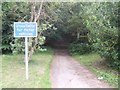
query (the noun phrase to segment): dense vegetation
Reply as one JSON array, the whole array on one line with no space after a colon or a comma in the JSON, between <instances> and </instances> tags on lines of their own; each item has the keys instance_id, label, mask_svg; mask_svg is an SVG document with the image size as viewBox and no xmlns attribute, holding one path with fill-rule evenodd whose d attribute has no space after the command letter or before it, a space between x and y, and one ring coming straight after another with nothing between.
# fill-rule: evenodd
<instances>
[{"instance_id":1,"label":"dense vegetation","mask_svg":"<svg viewBox=\"0 0 120 90\"><path fill-rule=\"evenodd\" d=\"M119 3L89 3L90 4L87 3L83 4L79 4L75 5L79 7L79 8L84 7L82 9L84 13L80 14L81 17L82 15L82 19L84 24L87 28L88 30L88 35L87 33L88 39L88 44L91 45L91 49L92 51L94 47L94 49L95 51L99 53L101 57L103 57L108 61L108 65L113 67L118 66L120 65L120 61L118 59L118 28L119 28L118 23L119 22L118 19L119 12L118 11L119 8L118 7ZM81 53L82 54L88 52L89 52L89 48L88 51ZM88 47L86 44L83 48L86 46L87 49ZM81 48L80 49L79 47L80 51L82 51ZM75 46L77 49L76 45L75 43ZM72 48L73 49L74 45ZM81 5L81 7L79 6ZM76 52L78 52L77 50Z\"/></svg>"},{"instance_id":2,"label":"dense vegetation","mask_svg":"<svg viewBox=\"0 0 120 90\"><path fill-rule=\"evenodd\" d=\"M24 38L14 38L13 35L13 22L24 21L28 21L28 22L32 21L36 18L37 14L40 15L36 22L38 23L38 37L36 38L29 38L29 52L33 53L36 49L40 49L43 44L46 43L50 45L50 43L55 43L55 41L60 40L67 41L72 44L70 45L69 50L71 53L75 53L82 54L89 53L93 51L98 52L100 56L107 60L107 64L118 69L120 65L120 61L118 58L119 51L118 48L119 45L118 40L118 29L120 25L118 25L119 19L118 20L120 12L119 14L120 3L118 2L103 2L99 3L99 2L94 3L86 2L71 3L53 2L52 3L48 2L41 4L43 3L33 3L28 2L24 3L18 2L6 2L2 3L2 12L3 10L2 19L2 48L3 53L20 53L24 52ZM40 7L42 7L42 10L40 10Z\"/></svg>"}]
</instances>

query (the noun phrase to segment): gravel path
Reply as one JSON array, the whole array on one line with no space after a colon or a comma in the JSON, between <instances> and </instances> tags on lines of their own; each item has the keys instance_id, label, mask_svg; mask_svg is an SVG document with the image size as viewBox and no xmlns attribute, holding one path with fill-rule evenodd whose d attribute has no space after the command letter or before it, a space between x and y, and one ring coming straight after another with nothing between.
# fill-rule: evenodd
<instances>
[{"instance_id":1,"label":"gravel path","mask_svg":"<svg viewBox=\"0 0 120 90\"><path fill-rule=\"evenodd\" d=\"M96 76L92 73L85 67L81 65L75 60L71 57L69 56L65 50L56 50L55 53L54 59L51 66L51 76L50 74L52 84L52 88L111 88L106 82L102 80L98 80Z\"/></svg>"}]
</instances>

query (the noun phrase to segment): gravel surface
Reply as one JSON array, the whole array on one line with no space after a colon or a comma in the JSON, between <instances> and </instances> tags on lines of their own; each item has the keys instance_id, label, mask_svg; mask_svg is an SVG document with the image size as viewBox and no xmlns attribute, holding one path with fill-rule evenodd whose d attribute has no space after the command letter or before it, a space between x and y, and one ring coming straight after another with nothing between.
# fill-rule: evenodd
<instances>
[{"instance_id":1,"label":"gravel surface","mask_svg":"<svg viewBox=\"0 0 120 90\"><path fill-rule=\"evenodd\" d=\"M52 88L113 88L107 84L104 80L98 80L98 76L97 78L96 75L95 75L84 66L79 64L80 63L75 60L70 56L69 55L66 51L67 50L62 50L58 49L60 50L55 50L54 60L53 61L51 67L51 74L50 76L52 84Z\"/></svg>"}]
</instances>

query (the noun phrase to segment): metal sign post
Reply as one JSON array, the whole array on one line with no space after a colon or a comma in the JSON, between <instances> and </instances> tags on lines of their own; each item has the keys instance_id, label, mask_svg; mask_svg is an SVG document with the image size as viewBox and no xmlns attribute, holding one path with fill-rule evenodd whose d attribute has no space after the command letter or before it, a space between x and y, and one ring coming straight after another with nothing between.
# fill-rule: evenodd
<instances>
[{"instance_id":1,"label":"metal sign post","mask_svg":"<svg viewBox=\"0 0 120 90\"><path fill-rule=\"evenodd\" d=\"M25 37L25 58L26 70L26 78L28 81L28 37Z\"/></svg>"},{"instance_id":2,"label":"metal sign post","mask_svg":"<svg viewBox=\"0 0 120 90\"><path fill-rule=\"evenodd\" d=\"M26 79L27 81L29 77L28 74L29 74L28 71L28 37L37 37L37 23L35 22L14 22L14 37L25 37L25 59L26 73Z\"/></svg>"}]
</instances>

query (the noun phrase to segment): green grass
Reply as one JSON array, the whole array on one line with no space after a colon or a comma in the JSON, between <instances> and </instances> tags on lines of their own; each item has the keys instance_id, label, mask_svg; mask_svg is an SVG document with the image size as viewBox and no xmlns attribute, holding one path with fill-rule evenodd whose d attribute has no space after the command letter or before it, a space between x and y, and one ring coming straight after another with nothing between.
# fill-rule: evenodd
<instances>
[{"instance_id":1,"label":"green grass","mask_svg":"<svg viewBox=\"0 0 120 90\"><path fill-rule=\"evenodd\" d=\"M108 82L108 83L114 87L118 88L118 72L106 66L105 62L104 61L99 55L95 53L90 53L92 54L78 55L74 55L72 56L82 64L89 68L91 71L97 75L97 77L104 77L102 78Z\"/></svg>"},{"instance_id":2,"label":"green grass","mask_svg":"<svg viewBox=\"0 0 120 90\"><path fill-rule=\"evenodd\" d=\"M53 51L50 49L46 50L48 51L41 52L39 51L32 56L32 60L29 63L29 80L26 80L25 75L25 64L23 62L24 55L21 54L17 55L2 55L2 87L5 88L50 88L51 86L49 78L50 76L50 66L53 56Z\"/></svg>"}]
</instances>

